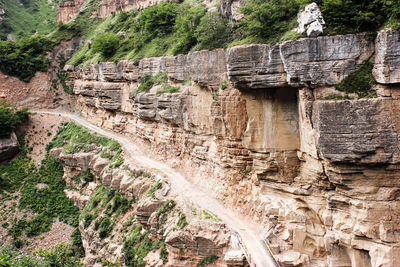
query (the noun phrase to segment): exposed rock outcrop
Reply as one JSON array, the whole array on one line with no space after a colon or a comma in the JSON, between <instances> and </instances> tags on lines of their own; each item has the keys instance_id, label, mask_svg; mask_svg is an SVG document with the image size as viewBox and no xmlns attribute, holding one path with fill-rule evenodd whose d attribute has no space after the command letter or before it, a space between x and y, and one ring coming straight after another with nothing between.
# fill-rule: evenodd
<instances>
[{"instance_id":1,"label":"exposed rock outcrop","mask_svg":"<svg viewBox=\"0 0 400 267\"><path fill-rule=\"evenodd\" d=\"M375 63L373 73L375 78L377 82L384 84L391 84L400 83L400 39L399 32L389 29L378 32L376 43L375 52L376 50L375 59Z\"/></svg>"},{"instance_id":2,"label":"exposed rock outcrop","mask_svg":"<svg viewBox=\"0 0 400 267\"><path fill-rule=\"evenodd\" d=\"M70 20L79 12L81 5L86 1L84 0L65 0L61 1L57 9L57 16L56 18L57 22L67 23Z\"/></svg>"},{"instance_id":3,"label":"exposed rock outcrop","mask_svg":"<svg viewBox=\"0 0 400 267\"><path fill-rule=\"evenodd\" d=\"M385 49L378 45L388 35L387 48L396 42L390 38L398 33L391 31L381 31L375 44L363 34L304 38L273 46L256 44L239 46L223 50L193 52L193 54L142 59L136 67L131 61L95 64L82 69L68 67L75 80L75 92L78 96L77 107L87 119L105 128L147 141L153 150L192 174L192 180L209 185L226 203L256 218L265 225L267 239L280 260L287 265L324 266L396 266L400 246L399 237L399 151L400 129L399 125L400 89L396 83L397 67L388 70L387 62L394 65L400 60L395 48ZM374 54L387 59L375 60L374 73L380 83L390 83L390 86L380 85L376 87L378 97L371 99L337 100L324 100L323 96L337 92L333 86L342 80L365 62L373 58ZM139 78L146 73L153 74L166 71L170 84L181 87L177 93L157 94L155 87L147 93L136 94L135 90L139 85ZM192 81L183 83L189 76Z\"/></svg>"},{"instance_id":4,"label":"exposed rock outcrop","mask_svg":"<svg viewBox=\"0 0 400 267\"><path fill-rule=\"evenodd\" d=\"M126 212L113 218L112 233L109 237L100 238L95 222L88 224L82 217L79 227L85 252L85 263L92 266L100 259L109 260L123 264L125 259L122 248L126 239L135 228L128 232L129 226L133 225L141 225L150 235L151 240L164 240L166 247L165 258L161 260L159 256L160 252L149 254L146 258L150 266L169 266L173 267L194 266L203 258L210 255L217 255L221 258L215 263L219 266L227 266L223 259L226 252L229 248L229 242L232 231L225 228L222 223L199 218L184 212L180 209L188 209L185 202L176 204L165 189L167 185L159 175L154 175L129 164L114 168L110 166L110 160L98 156L99 150L70 154L64 153L62 147L51 149L50 155L59 159L64 169L64 178L71 189L66 190L67 196L74 201L75 205L88 214L88 205L92 205L90 201L99 189L99 185L108 187L119 192L128 199L132 200ZM73 178L77 174L88 170L94 175L95 181L87 183L79 182L78 187L74 189L77 185ZM102 211L106 203L102 206L99 205L93 219L98 222L109 217L108 210ZM184 218L185 224L177 225L178 218ZM149 194L149 189L153 186L153 193ZM165 205L171 205L167 209ZM179 205L178 210L175 205Z\"/></svg>"},{"instance_id":5,"label":"exposed rock outcrop","mask_svg":"<svg viewBox=\"0 0 400 267\"><path fill-rule=\"evenodd\" d=\"M19 151L19 146L16 135L13 131L10 136L11 137L0 139L0 162L13 158Z\"/></svg>"},{"instance_id":6,"label":"exposed rock outcrop","mask_svg":"<svg viewBox=\"0 0 400 267\"><path fill-rule=\"evenodd\" d=\"M297 21L299 25L298 28L294 29L297 33L302 33L306 32L307 36L315 37L321 35L325 26L325 22L322 16L322 14L317 4L315 2L306 6L303 11L299 12L298 16Z\"/></svg>"}]
</instances>

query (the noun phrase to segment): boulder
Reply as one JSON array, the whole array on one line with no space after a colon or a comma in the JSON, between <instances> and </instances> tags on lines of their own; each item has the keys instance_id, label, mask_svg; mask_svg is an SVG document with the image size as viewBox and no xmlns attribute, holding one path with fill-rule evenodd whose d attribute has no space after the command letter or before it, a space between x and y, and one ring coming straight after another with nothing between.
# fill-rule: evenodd
<instances>
[{"instance_id":1,"label":"boulder","mask_svg":"<svg viewBox=\"0 0 400 267\"><path fill-rule=\"evenodd\" d=\"M17 138L14 132L12 132L10 136L11 137L0 139L0 162L13 158L19 151L19 145L17 139Z\"/></svg>"},{"instance_id":2,"label":"boulder","mask_svg":"<svg viewBox=\"0 0 400 267\"><path fill-rule=\"evenodd\" d=\"M299 33L303 33L306 32L308 37L315 37L321 35L325 26L325 22L322 16L322 14L317 4L313 2L312 4L307 5L303 11L299 12L297 20L299 25L300 26L294 30Z\"/></svg>"}]
</instances>

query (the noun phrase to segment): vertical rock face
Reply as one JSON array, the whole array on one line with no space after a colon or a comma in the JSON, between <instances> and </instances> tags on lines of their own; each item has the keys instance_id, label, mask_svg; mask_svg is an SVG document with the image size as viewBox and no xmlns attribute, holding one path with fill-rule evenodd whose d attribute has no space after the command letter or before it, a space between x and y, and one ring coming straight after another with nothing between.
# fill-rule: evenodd
<instances>
[{"instance_id":1,"label":"vertical rock face","mask_svg":"<svg viewBox=\"0 0 400 267\"><path fill-rule=\"evenodd\" d=\"M370 99L338 100L323 100L320 96L338 92L332 87L358 68L363 62L380 53L382 36L397 36L395 31L379 32L376 45L363 34L304 38L274 46L262 45L242 45L224 50L200 51L184 55L142 59L136 67L131 61L91 65L84 69L76 69L71 75L75 80L75 92L78 96L77 106L88 119L103 127L148 141L154 150L190 172L194 180L210 186L225 202L256 218L266 227L266 236L281 262L289 265L320 266L397 266L400 243L400 175L399 171L400 109L400 87L395 84L396 66L385 77L392 81L390 86L379 85L378 97ZM161 94L154 88L147 93L135 94L140 77L146 73L153 75L165 71L170 84L180 87L179 92ZM375 60L374 74L388 68L387 62L394 65L400 60L394 47L384 52L388 61Z\"/></svg>"},{"instance_id":2,"label":"vertical rock face","mask_svg":"<svg viewBox=\"0 0 400 267\"><path fill-rule=\"evenodd\" d=\"M17 139L17 138L14 132L13 131L9 138L4 138L0 139L0 162L13 158L19 151L19 145Z\"/></svg>"},{"instance_id":3,"label":"vertical rock face","mask_svg":"<svg viewBox=\"0 0 400 267\"><path fill-rule=\"evenodd\" d=\"M251 89L256 88L267 88L282 87L286 85L286 75L280 53L279 45L271 47L267 45L253 44L251 45L244 45L231 48L227 50L227 64L228 74L233 86L240 89L242 88L246 89L247 88Z\"/></svg>"},{"instance_id":4,"label":"vertical rock face","mask_svg":"<svg viewBox=\"0 0 400 267\"><path fill-rule=\"evenodd\" d=\"M348 75L356 70L362 64L367 60L371 58L374 52L374 44L372 40L368 40L364 34L354 35L328 36L314 38L302 38L295 41L289 41L282 44L280 48L283 62L287 76L287 82L292 86L303 86L308 84L317 85L335 85Z\"/></svg>"},{"instance_id":5,"label":"vertical rock face","mask_svg":"<svg viewBox=\"0 0 400 267\"><path fill-rule=\"evenodd\" d=\"M399 150L400 152L399 135L400 129L396 124L397 119L400 118L400 110L397 109L398 104L398 100L388 99L368 99L356 101L325 101L314 103L314 121L319 138L317 146L321 156L335 163L363 163L367 164L386 163L398 164L400 159Z\"/></svg>"},{"instance_id":6,"label":"vertical rock face","mask_svg":"<svg viewBox=\"0 0 400 267\"><path fill-rule=\"evenodd\" d=\"M374 76L377 82L384 84L391 84L400 83L400 39L399 32L389 29L378 32L376 43L375 65L373 71Z\"/></svg>"},{"instance_id":7,"label":"vertical rock face","mask_svg":"<svg viewBox=\"0 0 400 267\"><path fill-rule=\"evenodd\" d=\"M57 16L56 18L57 22L67 23L70 20L78 13L81 6L84 2L86 0L64 0L60 2L60 3L57 10Z\"/></svg>"}]
</instances>

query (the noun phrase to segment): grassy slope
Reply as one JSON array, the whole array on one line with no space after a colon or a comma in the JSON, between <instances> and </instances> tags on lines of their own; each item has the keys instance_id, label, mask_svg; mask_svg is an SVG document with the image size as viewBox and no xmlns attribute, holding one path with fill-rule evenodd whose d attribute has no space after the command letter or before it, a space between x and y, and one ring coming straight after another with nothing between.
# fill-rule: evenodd
<instances>
[{"instance_id":1,"label":"grassy slope","mask_svg":"<svg viewBox=\"0 0 400 267\"><path fill-rule=\"evenodd\" d=\"M3 0L0 5L6 12L7 20L12 29L11 33L16 36L27 35L31 35L36 32L39 34L47 34L53 30L56 24L56 20L57 4L58 0L30 0L29 4L25 6L17 0Z\"/></svg>"}]
</instances>

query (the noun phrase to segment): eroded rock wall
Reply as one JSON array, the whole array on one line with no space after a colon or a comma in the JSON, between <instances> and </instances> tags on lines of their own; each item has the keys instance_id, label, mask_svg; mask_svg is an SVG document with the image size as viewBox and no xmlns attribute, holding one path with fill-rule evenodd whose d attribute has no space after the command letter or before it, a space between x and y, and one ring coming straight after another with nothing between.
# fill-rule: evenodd
<instances>
[{"instance_id":1,"label":"eroded rock wall","mask_svg":"<svg viewBox=\"0 0 400 267\"><path fill-rule=\"evenodd\" d=\"M397 266L400 245L399 156L399 123L400 88L396 79L399 59L395 47L397 39L385 37L396 36L397 32L388 30L379 32L376 43L362 34L299 39L274 46L255 44L211 51L200 51L182 55L143 59L137 66L129 61L95 64L83 69L67 67L70 76L74 78L75 93L78 97L77 107L87 119L101 126L145 141L156 155L162 155L173 165L216 192L226 204L233 206L265 225L266 235L279 259L284 265L329 266ZM338 100L324 100L323 96L336 92L334 86L367 60L375 61L374 76L380 85L375 86L379 97L370 99ZM165 71L171 85L180 86L179 92L159 94L156 86L147 93L135 94L140 78L145 72L153 75ZM385 64L383 58L391 61L390 72Z\"/></svg>"}]
</instances>

